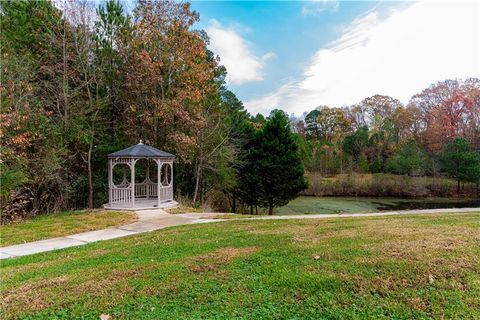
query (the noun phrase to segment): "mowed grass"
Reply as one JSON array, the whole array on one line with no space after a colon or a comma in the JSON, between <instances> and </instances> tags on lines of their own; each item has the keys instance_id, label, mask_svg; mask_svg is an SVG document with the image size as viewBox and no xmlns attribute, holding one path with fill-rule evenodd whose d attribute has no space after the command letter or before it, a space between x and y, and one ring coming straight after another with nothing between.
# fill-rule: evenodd
<instances>
[{"instance_id":1,"label":"mowed grass","mask_svg":"<svg viewBox=\"0 0 480 320\"><path fill-rule=\"evenodd\" d=\"M181 226L144 234L52 252L2 261L1 319L99 319L100 314L108 314L113 319L386 319L476 319L480 318L480 212L476 213L383 217L341 218L336 219L267 221L237 220L207 224Z\"/></svg>"},{"instance_id":2,"label":"mowed grass","mask_svg":"<svg viewBox=\"0 0 480 320\"><path fill-rule=\"evenodd\" d=\"M103 229L109 227L126 224L136 220L136 215L131 212L125 212L102 210L85 210L81 211L72 211L38 216L30 220L0 226L0 247L57 237L69 235L81 232Z\"/></svg>"}]
</instances>

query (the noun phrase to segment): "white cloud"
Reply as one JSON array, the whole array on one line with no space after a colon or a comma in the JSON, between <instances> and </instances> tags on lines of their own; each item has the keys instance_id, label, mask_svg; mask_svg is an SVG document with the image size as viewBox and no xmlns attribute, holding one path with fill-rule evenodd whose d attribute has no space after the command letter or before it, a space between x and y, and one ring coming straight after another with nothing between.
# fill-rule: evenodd
<instances>
[{"instance_id":1,"label":"white cloud","mask_svg":"<svg viewBox=\"0 0 480 320\"><path fill-rule=\"evenodd\" d=\"M258 99L254 99L245 103L250 112L257 112L279 107L290 113L300 114L319 105L341 106L354 104L366 97L376 94L384 94L397 98L406 103L411 96L437 81L452 78L480 77L480 3L470 2L417 2L402 10L393 12L386 18L381 20L377 11L371 11L353 21L343 32L339 38L316 52L298 81L288 83Z\"/></svg>"},{"instance_id":2,"label":"white cloud","mask_svg":"<svg viewBox=\"0 0 480 320\"><path fill-rule=\"evenodd\" d=\"M221 62L227 69L227 82L239 85L244 83L263 80L264 76L263 70L266 62L274 56L272 52L267 53L260 57L255 54L250 43L239 35L235 29L223 27L216 19L211 19L206 30L210 38L210 49L216 54L220 56Z\"/></svg>"},{"instance_id":3,"label":"white cloud","mask_svg":"<svg viewBox=\"0 0 480 320\"><path fill-rule=\"evenodd\" d=\"M284 100L290 98L290 94L296 91L295 86L290 83L288 83L275 90L275 91L265 95L261 98L248 101L245 103L248 110L253 114L260 113L268 115L272 109L279 108L284 109L282 104Z\"/></svg>"},{"instance_id":4,"label":"white cloud","mask_svg":"<svg viewBox=\"0 0 480 320\"><path fill-rule=\"evenodd\" d=\"M302 7L302 15L307 16L315 16L322 13L323 12L327 11L336 12L339 8L339 1L337 0L315 0L305 3Z\"/></svg>"}]
</instances>

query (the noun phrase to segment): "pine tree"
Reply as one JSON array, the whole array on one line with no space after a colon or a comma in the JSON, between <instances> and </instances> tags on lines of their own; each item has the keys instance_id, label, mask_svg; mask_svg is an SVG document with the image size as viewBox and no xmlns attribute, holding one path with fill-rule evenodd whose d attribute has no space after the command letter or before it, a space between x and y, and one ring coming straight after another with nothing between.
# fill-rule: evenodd
<instances>
[{"instance_id":1,"label":"pine tree","mask_svg":"<svg viewBox=\"0 0 480 320\"><path fill-rule=\"evenodd\" d=\"M440 160L444 171L453 178L457 179L457 194L460 190L460 182L472 181L473 182L478 181L477 173L480 160L480 156L474 151L472 149L468 140L461 138L457 138L448 142L444 147Z\"/></svg>"},{"instance_id":2,"label":"pine tree","mask_svg":"<svg viewBox=\"0 0 480 320\"><path fill-rule=\"evenodd\" d=\"M257 136L257 144L251 154L251 158L254 162L253 168L260 181L259 197L258 199L261 206L268 208L268 213L273 215L273 208L287 204L291 199L295 198L298 192L307 188L307 183L304 177L304 169L298 152L298 148L289 124L288 116L284 112L277 110L273 110L262 129Z\"/></svg>"},{"instance_id":3,"label":"pine tree","mask_svg":"<svg viewBox=\"0 0 480 320\"><path fill-rule=\"evenodd\" d=\"M258 135L260 134L260 130L256 130L253 124L244 119L238 123L236 130L239 137L239 150L237 154L237 163L234 165L237 171L238 183L235 192L235 199L237 195L241 203L250 207L250 214L253 214L253 208L260 205L259 201L261 188L261 179L258 172L259 168L257 163L259 142Z\"/></svg>"}]
</instances>

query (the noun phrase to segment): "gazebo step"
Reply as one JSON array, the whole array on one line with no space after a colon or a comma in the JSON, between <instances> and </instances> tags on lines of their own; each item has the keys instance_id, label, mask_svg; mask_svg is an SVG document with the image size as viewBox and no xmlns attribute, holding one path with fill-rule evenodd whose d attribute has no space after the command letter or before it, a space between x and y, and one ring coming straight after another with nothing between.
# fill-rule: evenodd
<instances>
[{"instance_id":1,"label":"gazebo step","mask_svg":"<svg viewBox=\"0 0 480 320\"><path fill-rule=\"evenodd\" d=\"M140 199L135 201L135 206L132 207L130 203L123 202L111 204L104 204L103 207L110 210L124 210L131 211L144 210L160 208L162 209L175 207L179 204L176 201L172 200L161 202L159 205L157 200L144 199Z\"/></svg>"}]
</instances>

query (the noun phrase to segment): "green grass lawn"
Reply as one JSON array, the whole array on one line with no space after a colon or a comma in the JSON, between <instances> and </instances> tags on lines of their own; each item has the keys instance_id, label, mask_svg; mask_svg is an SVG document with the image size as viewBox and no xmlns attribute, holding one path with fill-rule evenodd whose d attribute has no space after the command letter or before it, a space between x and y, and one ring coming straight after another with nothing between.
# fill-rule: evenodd
<instances>
[{"instance_id":1,"label":"green grass lawn","mask_svg":"<svg viewBox=\"0 0 480 320\"><path fill-rule=\"evenodd\" d=\"M71 211L53 214L39 216L29 220L0 226L0 246L2 247L11 245L73 234L81 232L103 229L108 227L126 224L136 220L136 215L131 212L123 212L103 210L92 210L88 211L84 210L82 211Z\"/></svg>"},{"instance_id":2,"label":"green grass lawn","mask_svg":"<svg viewBox=\"0 0 480 320\"><path fill-rule=\"evenodd\" d=\"M234 220L209 224L188 225L52 252L1 261L1 319L7 319L99 319L100 314L110 314L112 319L319 319L429 319L433 318L480 319L480 212L467 214L459 214L273 221Z\"/></svg>"}]
</instances>

